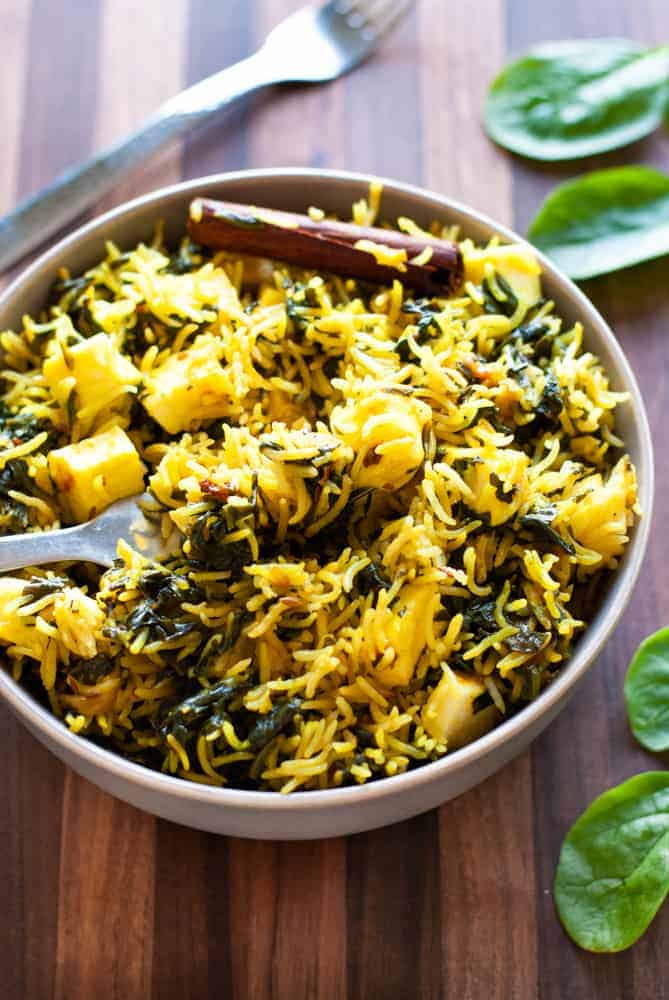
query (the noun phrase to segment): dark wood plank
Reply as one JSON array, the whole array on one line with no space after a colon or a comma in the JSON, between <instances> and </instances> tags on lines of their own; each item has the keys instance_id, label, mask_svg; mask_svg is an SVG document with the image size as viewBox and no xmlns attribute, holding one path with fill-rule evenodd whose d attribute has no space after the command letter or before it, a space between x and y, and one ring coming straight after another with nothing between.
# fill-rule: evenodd
<instances>
[{"instance_id":1,"label":"dark wood plank","mask_svg":"<svg viewBox=\"0 0 669 1000\"><path fill-rule=\"evenodd\" d=\"M153 929L154 819L102 792L94 786L68 771L65 785L58 894L58 938L54 1000L87 1000L100 994L114 1000L147 996L150 991Z\"/></svg>"},{"instance_id":2,"label":"dark wood plank","mask_svg":"<svg viewBox=\"0 0 669 1000\"><path fill-rule=\"evenodd\" d=\"M341 838L318 842L281 845L279 860L281 877L278 901L274 983L274 996L298 998L326 997L330 1000L347 1000L346 967L347 942L346 871L346 856L345 843Z\"/></svg>"},{"instance_id":3,"label":"dark wood plank","mask_svg":"<svg viewBox=\"0 0 669 1000\"><path fill-rule=\"evenodd\" d=\"M0 4L0 21L3 27L4 41L3 58L0 62L0 118L3 123L4 155L3 169L0 173L0 212L4 213L15 201L19 164L20 142L23 123L23 111L27 66L28 41L30 26L30 9L27 2L16 3L12 0L3 0Z\"/></svg>"},{"instance_id":4,"label":"dark wood plank","mask_svg":"<svg viewBox=\"0 0 669 1000\"><path fill-rule=\"evenodd\" d=\"M36 742L3 707L0 713L0 744L5 772L5 779L0 805L0 876L3 886L3 915L0 924L0 967L2 971L2 993L11 1000L27 997L51 997L53 989L56 957L62 790L65 771L59 761Z\"/></svg>"},{"instance_id":5,"label":"dark wood plank","mask_svg":"<svg viewBox=\"0 0 669 1000\"><path fill-rule=\"evenodd\" d=\"M253 24L256 5L250 5L244 0L229 0L225 3L213 3L208 0L189 0L185 79L189 85L249 55L255 46ZM224 170L234 170L247 166L248 156L246 121L254 98L223 114L208 126L185 139L182 162L183 178L202 176Z\"/></svg>"},{"instance_id":6,"label":"dark wood plank","mask_svg":"<svg viewBox=\"0 0 669 1000\"><path fill-rule=\"evenodd\" d=\"M182 1000L200 1000L222 994L229 987L229 937L227 923L226 848L225 841L163 821L157 821L155 828L155 870L152 975L154 1000L169 1000L176 995Z\"/></svg>"},{"instance_id":7,"label":"dark wood plank","mask_svg":"<svg viewBox=\"0 0 669 1000\"><path fill-rule=\"evenodd\" d=\"M340 83L345 118L344 139L345 166L349 169L364 171L419 184L423 181L423 137L422 128L425 106L421 96L422 81L420 68L421 20L418 10L409 15L399 28L390 35L374 57L362 65ZM437 4L429 5L420 15L436 10Z\"/></svg>"},{"instance_id":8,"label":"dark wood plank","mask_svg":"<svg viewBox=\"0 0 669 1000\"><path fill-rule=\"evenodd\" d=\"M227 897L228 905L228 926L234 945L231 958L231 993L235 999L247 996L263 1000L272 996L272 980L276 927L276 913L279 879L279 844L263 841L229 840L228 868L229 880Z\"/></svg>"},{"instance_id":9,"label":"dark wood plank","mask_svg":"<svg viewBox=\"0 0 669 1000\"><path fill-rule=\"evenodd\" d=\"M350 125L350 116L345 109L345 81L339 80L331 84L299 86L282 85L263 94L252 104L248 121L249 136L247 166L263 167L276 166L293 166L334 167L346 165L344 159L345 132ZM256 0L254 27L255 44L259 44L270 29L299 5L286 0Z\"/></svg>"},{"instance_id":10,"label":"dark wood plank","mask_svg":"<svg viewBox=\"0 0 669 1000\"><path fill-rule=\"evenodd\" d=\"M57 173L88 155L92 146L98 79L98 42L100 30L101 0L93 0L70 7L45 0L33 0L28 43L27 77L24 96L21 143L20 195L27 195L47 183Z\"/></svg>"},{"instance_id":11,"label":"dark wood plank","mask_svg":"<svg viewBox=\"0 0 669 1000\"><path fill-rule=\"evenodd\" d=\"M435 0L426 0L418 5L420 40L420 93L423 142L423 182L427 187L467 204L504 222L511 223L511 170L494 145L487 139L481 124L481 107L493 67L502 65L504 58L506 0L485 0L477 4L475 13L469 4L448 4ZM413 131L406 127L407 142L412 142Z\"/></svg>"},{"instance_id":12,"label":"dark wood plank","mask_svg":"<svg viewBox=\"0 0 669 1000\"><path fill-rule=\"evenodd\" d=\"M508 766L499 774L440 810L442 939L441 956L446 995L475 1000L525 1000L536 995L538 970L535 938L538 889L534 875L534 845L532 837L532 809L529 760L526 755Z\"/></svg>"},{"instance_id":13,"label":"dark wood plank","mask_svg":"<svg viewBox=\"0 0 669 1000\"><path fill-rule=\"evenodd\" d=\"M440 949L441 892L438 823L438 814L434 811L404 823L349 838L347 858L348 885L347 896L348 928L348 996L353 1000L368 998L420 997L429 1000L446 994L439 957Z\"/></svg>"},{"instance_id":14,"label":"dark wood plank","mask_svg":"<svg viewBox=\"0 0 669 1000\"><path fill-rule=\"evenodd\" d=\"M159 105L179 92L185 84L186 37L188 14L188 0L170 0L169 16L157 17L151 5L137 4L136 0L104 0L100 28L98 84L93 144L96 151L106 148L137 128ZM97 203L94 210L97 214L151 190L180 180L182 144L178 142L152 156L113 188L109 195ZM129 62L129 52L140 54L135 66Z\"/></svg>"}]
</instances>

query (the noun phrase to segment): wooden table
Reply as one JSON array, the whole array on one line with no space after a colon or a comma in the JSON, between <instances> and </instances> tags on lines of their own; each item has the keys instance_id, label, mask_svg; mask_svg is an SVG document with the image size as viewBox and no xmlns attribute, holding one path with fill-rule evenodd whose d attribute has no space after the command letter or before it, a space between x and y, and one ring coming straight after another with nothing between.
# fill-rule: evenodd
<instances>
[{"instance_id":1,"label":"wooden table","mask_svg":"<svg viewBox=\"0 0 669 1000\"><path fill-rule=\"evenodd\" d=\"M628 736L621 680L639 639L666 622L669 600L669 498L661 444L668 432L669 294L666 259L588 284L587 291L614 327L640 379L658 441L659 486L654 532L642 580L621 625L568 709L524 756L468 795L404 824L347 839L298 844L223 839L170 825L116 801L65 769L0 709L0 744L5 780L0 802L0 995L7 1000L134 1000L138 998L262 998L518 1000L651 1000L669 996L669 908L632 952L612 958L580 953L563 935L554 912L550 886L563 833L592 797L607 787L653 764ZM370 63L332 86L268 92L131 177L99 209L177 179L249 166L307 165L365 170L424 184L523 229L551 185L581 168L536 166L510 157L489 143L479 127L484 87L509 54L541 39L622 34L657 44L669 36L667 0L564 0L560 2L420 0L416 11ZM2 134L1 209L49 181L54 174L130 128L179 88L246 54L299 0L24 0L0 0L3 45L0 80ZM669 142L665 133L586 166L642 161L669 168Z\"/></svg>"}]
</instances>

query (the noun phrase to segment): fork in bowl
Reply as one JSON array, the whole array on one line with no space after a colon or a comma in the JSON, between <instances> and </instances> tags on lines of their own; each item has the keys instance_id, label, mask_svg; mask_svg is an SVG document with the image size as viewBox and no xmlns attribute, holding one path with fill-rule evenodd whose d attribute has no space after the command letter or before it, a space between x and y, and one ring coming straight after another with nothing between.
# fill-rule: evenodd
<instances>
[{"instance_id":1,"label":"fork in bowl","mask_svg":"<svg viewBox=\"0 0 669 1000\"><path fill-rule=\"evenodd\" d=\"M112 147L96 155L85 163L62 174L48 187L23 203L0 221L0 271L9 267L88 208L132 169L167 142L176 139L195 126L203 123L236 100L264 86L281 83L317 83L332 80L349 71L365 59L412 4L412 0L330 0L319 7L305 7L284 19L270 32L261 48L249 57L206 78L167 101L137 130Z\"/></svg>"},{"instance_id":2,"label":"fork in bowl","mask_svg":"<svg viewBox=\"0 0 669 1000\"><path fill-rule=\"evenodd\" d=\"M89 521L68 528L6 536L0 540L0 572L64 561L85 561L108 567L112 565L116 557L118 541L122 538L133 545L142 555L155 560L174 552L175 536L166 538L161 529L161 519L145 515L156 502L149 494L139 494L115 502L102 513Z\"/></svg>"}]
</instances>

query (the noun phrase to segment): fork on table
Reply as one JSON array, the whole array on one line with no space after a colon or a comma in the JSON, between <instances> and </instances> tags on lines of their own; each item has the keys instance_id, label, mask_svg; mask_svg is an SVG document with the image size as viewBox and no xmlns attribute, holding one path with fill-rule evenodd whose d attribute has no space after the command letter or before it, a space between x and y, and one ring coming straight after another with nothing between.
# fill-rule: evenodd
<instances>
[{"instance_id":1,"label":"fork on table","mask_svg":"<svg viewBox=\"0 0 669 1000\"><path fill-rule=\"evenodd\" d=\"M319 7L305 7L288 16L271 31L261 48L249 57L214 74L183 91L162 105L141 128L85 163L62 174L51 185L21 204L17 209L0 220L0 271L8 268L88 208L133 168L166 143L179 137L195 126L203 123L237 99L265 86L281 83L316 83L332 80L347 72L364 60L411 5L412 0L330 0Z\"/></svg>"}]
</instances>

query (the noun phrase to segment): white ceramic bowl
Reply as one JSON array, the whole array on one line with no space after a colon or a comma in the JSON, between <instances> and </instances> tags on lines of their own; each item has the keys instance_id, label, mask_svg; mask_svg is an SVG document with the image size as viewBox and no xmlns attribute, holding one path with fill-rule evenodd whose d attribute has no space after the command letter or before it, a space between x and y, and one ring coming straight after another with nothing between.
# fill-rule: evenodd
<instances>
[{"instance_id":1,"label":"white ceramic bowl","mask_svg":"<svg viewBox=\"0 0 669 1000\"><path fill-rule=\"evenodd\" d=\"M649 531L653 490L652 446L644 405L634 376L615 336L587 298L546 259L542 259L545 287L563 317L584 322L586 346L602 359L615 389L630 392L630 402L619 409L618 426L637 469L643 517L635 529L620 566L596 616L578 642L571 659L555 682L524 710L476 742L418 770L363 786L284 795L201 786L145 769L76 736L17 685L4 670L0 670L0 693L29 730L65 763L108 792L154 814L185 825L219 833L252 838L303 839L348 834L399 821L436 806L478 784L524 750L564 706L615 627L629 599L642 562ZM19 326L23 314L39 311L59 267L66 266L75 274L101 258L107 238L127 248L148 237L157 218L165 221L168 238L183 231L190 199L199 194L297 211L313 204L346 217L352 202L367 192L369 176L302 169L274 169L224 174L183 183L155 192L116 209L87 224L48 251L7 289L0 300L0 329ZM484 242L495 233L516 242L520 238L505 227L445 197L392 181L384 181L383 216L389 220L405 214L424 224L435 218L459 225L463 234Z\"/></svg>"}]
</instances>

